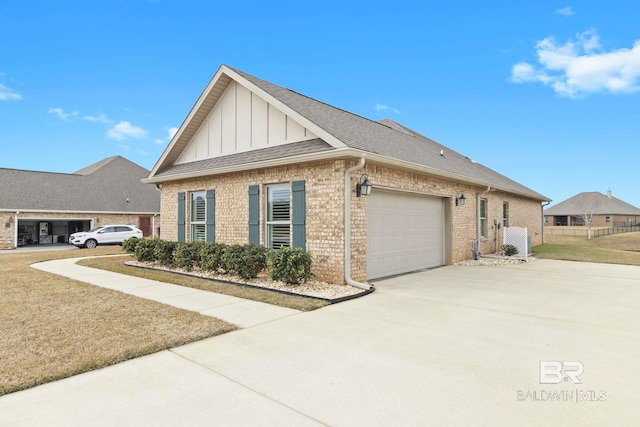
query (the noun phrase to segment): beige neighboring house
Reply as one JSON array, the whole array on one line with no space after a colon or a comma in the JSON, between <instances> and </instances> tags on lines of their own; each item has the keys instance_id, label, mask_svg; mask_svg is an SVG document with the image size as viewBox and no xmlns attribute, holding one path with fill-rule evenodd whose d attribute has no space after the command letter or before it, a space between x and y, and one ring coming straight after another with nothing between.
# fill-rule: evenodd
<instances>
[{"instance_id":1,"label":"beige neighboring house","mask_svg":"<svg viewBox=\"0 0 640 427\"><path fill-rule=\"evenodd\" d=\"M162 193L162 222L163 238L179 241L213 241L242 244L251 242L269 247L291 246L304 248L312 253L315 277L329 282L359 284L372 279L450 264L472 257L472 242L479 239L481 252L488 253L499 247L500 232L494 224L526 227L534 245L542 242L542 203L546 197L392 120L373 121L223 65L217 71L192 108L145 182L160 185ZM357 189L362 182L372 184L372 194L357 196Z\"/></svg>"},{"instance_id":2,"label":"beige neighboring house","mask_svg":"<svg viewBox=\"0 0 640 427\"><path fill-rule=\"evenodd\" d=\"M583 192L544 210L544 222L546 226L585 226L585 218L591 218L591 225L597 227L630 226L640 224L640 209L617 198L612 196L612 191L609 189L606 195L598 192Z\"/></svg>"},{"instance_id":3,"label":"beige neighboring house","mask_svg":"<svg viewBox=\"0 0 640 427\"><path fill-rule=\"evenodd\" d=\"M120 156L107 158L71 174L0 168L0 250L25 245L42 245L68 242L69 235L78 231L86 231L99 226L113 224L129 224L140 228L146 236L157 236L160 223L160 193L156 186L142 183L140 179L148 177L148 170Z\"/></svg>"}]
</instances>

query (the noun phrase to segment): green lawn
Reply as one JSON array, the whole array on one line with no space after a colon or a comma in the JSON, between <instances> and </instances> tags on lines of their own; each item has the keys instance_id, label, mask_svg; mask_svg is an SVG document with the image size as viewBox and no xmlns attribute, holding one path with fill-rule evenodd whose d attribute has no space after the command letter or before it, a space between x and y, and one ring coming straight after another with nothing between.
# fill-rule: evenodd
<instances>
[{"instance_id":1,"label":"green lawn","mask_svg":"<svg viewBox=\"0 0 640 427\"><path fill-rule=\"evenodd\" d=\"M607 263L631 265L640 265L640 232L631 232L611 235L589 239L583 237L545 236L546 243L532 248L535 257L542 258L588 262Z\"/></svg>"},{"instance_id":2,"label":"green lawn","mask_svg":"<svg viewBox=\"0 0 640 427\"><path fill-rule=\"evenodd\" d=\"M0 336L0 396L9 393L181 345L235 330L236 326L218 319L84 283L35 269L29 266L33 263L53 259L122 253L119 246L100 247L90 250L22 253L18 251L0 254Z\"/></svg>"}]
</instances>

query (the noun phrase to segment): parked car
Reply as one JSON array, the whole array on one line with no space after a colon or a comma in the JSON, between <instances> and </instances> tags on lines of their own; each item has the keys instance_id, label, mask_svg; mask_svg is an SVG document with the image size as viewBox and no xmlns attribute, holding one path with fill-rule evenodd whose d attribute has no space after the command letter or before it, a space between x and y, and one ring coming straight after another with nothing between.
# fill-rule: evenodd
<instances>
[{"instance_id":1,"label":"parked car","mask_svg":"<svg viewBox=\"0 0 640 427\"><path fill-rule=\"evenodd\" d=\"M78 232L70 235L69 242L70 243L78 247L94 248L98 245L107 244L122 244L123 241L130 238L143 238L143 232L138 228L128 225L109 225L106 226L95 228L87 232Z\"/></svg>"}]
</instances>

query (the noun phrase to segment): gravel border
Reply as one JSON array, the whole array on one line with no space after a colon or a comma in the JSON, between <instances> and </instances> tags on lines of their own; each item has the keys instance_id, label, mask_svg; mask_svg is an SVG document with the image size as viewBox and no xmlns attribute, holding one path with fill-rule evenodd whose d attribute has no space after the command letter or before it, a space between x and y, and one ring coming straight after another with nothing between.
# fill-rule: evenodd
<instances>
[{"instance_id":1,"label":"gravel border","mask_svg":"<svg viewBox=\"0 0 640 427\"><path fill-rule=\"evenodd\" d=\"M489 255L482 256L477 260L472 260L474 259L459 261L453 265L470 266L476 266L480 265L485 266L501 265L512 264L520 264L528 262L536 261L538 259L529 255L527 258L517 257L507 257L500 254L493 254Z\"/></svg>"},{"instance_id":2,"label":"gravel border","mask_svg":"<svg viewBox=\"0 0 640 427\"><path fill-rule=\"evenodd\" d=\"M336 303L366 295L374 291L373 287L369 290L365 290L349 285L341 285L318 281L310 281L296 285L287 284L283 282L273 280L264 274L259 275L257 278L250 281L243 281L240 277L212 273L195 268L191 271L173 267L167 267L151 262L127 261L124 265L140 268L170 272L187 276L196 277L230 284L238 286L245 286L268 290L290 295L324 300L331 303Z\"/></svg>"}]
</instances>

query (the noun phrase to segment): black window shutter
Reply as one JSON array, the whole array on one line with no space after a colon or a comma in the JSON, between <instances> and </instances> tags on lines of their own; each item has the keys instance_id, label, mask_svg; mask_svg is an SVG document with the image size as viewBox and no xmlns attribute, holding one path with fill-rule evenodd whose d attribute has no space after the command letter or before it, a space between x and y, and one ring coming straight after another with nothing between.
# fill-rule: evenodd
<instances>
[{"instance_id":1,"label":"black window shutter","mask_svg":"<svg viewBox=\"0 0 640 427\"><path fill-rule=\"evenodd\" d=\"M177 238L178 242L185 242L185 223L186 225L185 216L186 212L185 209L185 205L186 193L180 192L178 195L178 234Z\"/></svg>"},{"instance_id":2,"label":"black window shutter","mask_svg":"<svg viewBox=\"0 0 640 427\"><path fill-rule=\"evenodd\" d=\"M259 220L260 212L260 199L259 201L260 185L250 185L249 188L249 243L260 244Z\"/></svg>"},{"instance_id":3,"label":"black window shutter","mask_svg":"<svg viewBox=\"0 0 640 427\"><path fill-rule=\"evenodd\" d=\"M211 189L206 191L206 242L215 242L215 190Z\"/></svg>"},{"instance_id":4,"label":"black window shutter","mask_svg":"<svg viewBox=\"0 0 640 427\"><path fill-rule=\"evenodd\" d=\"M292 184L292 207L293 247L299 247L306 251L306 213L305 190L305 181L294 181Z\"/></svg>"}]
</instances>

